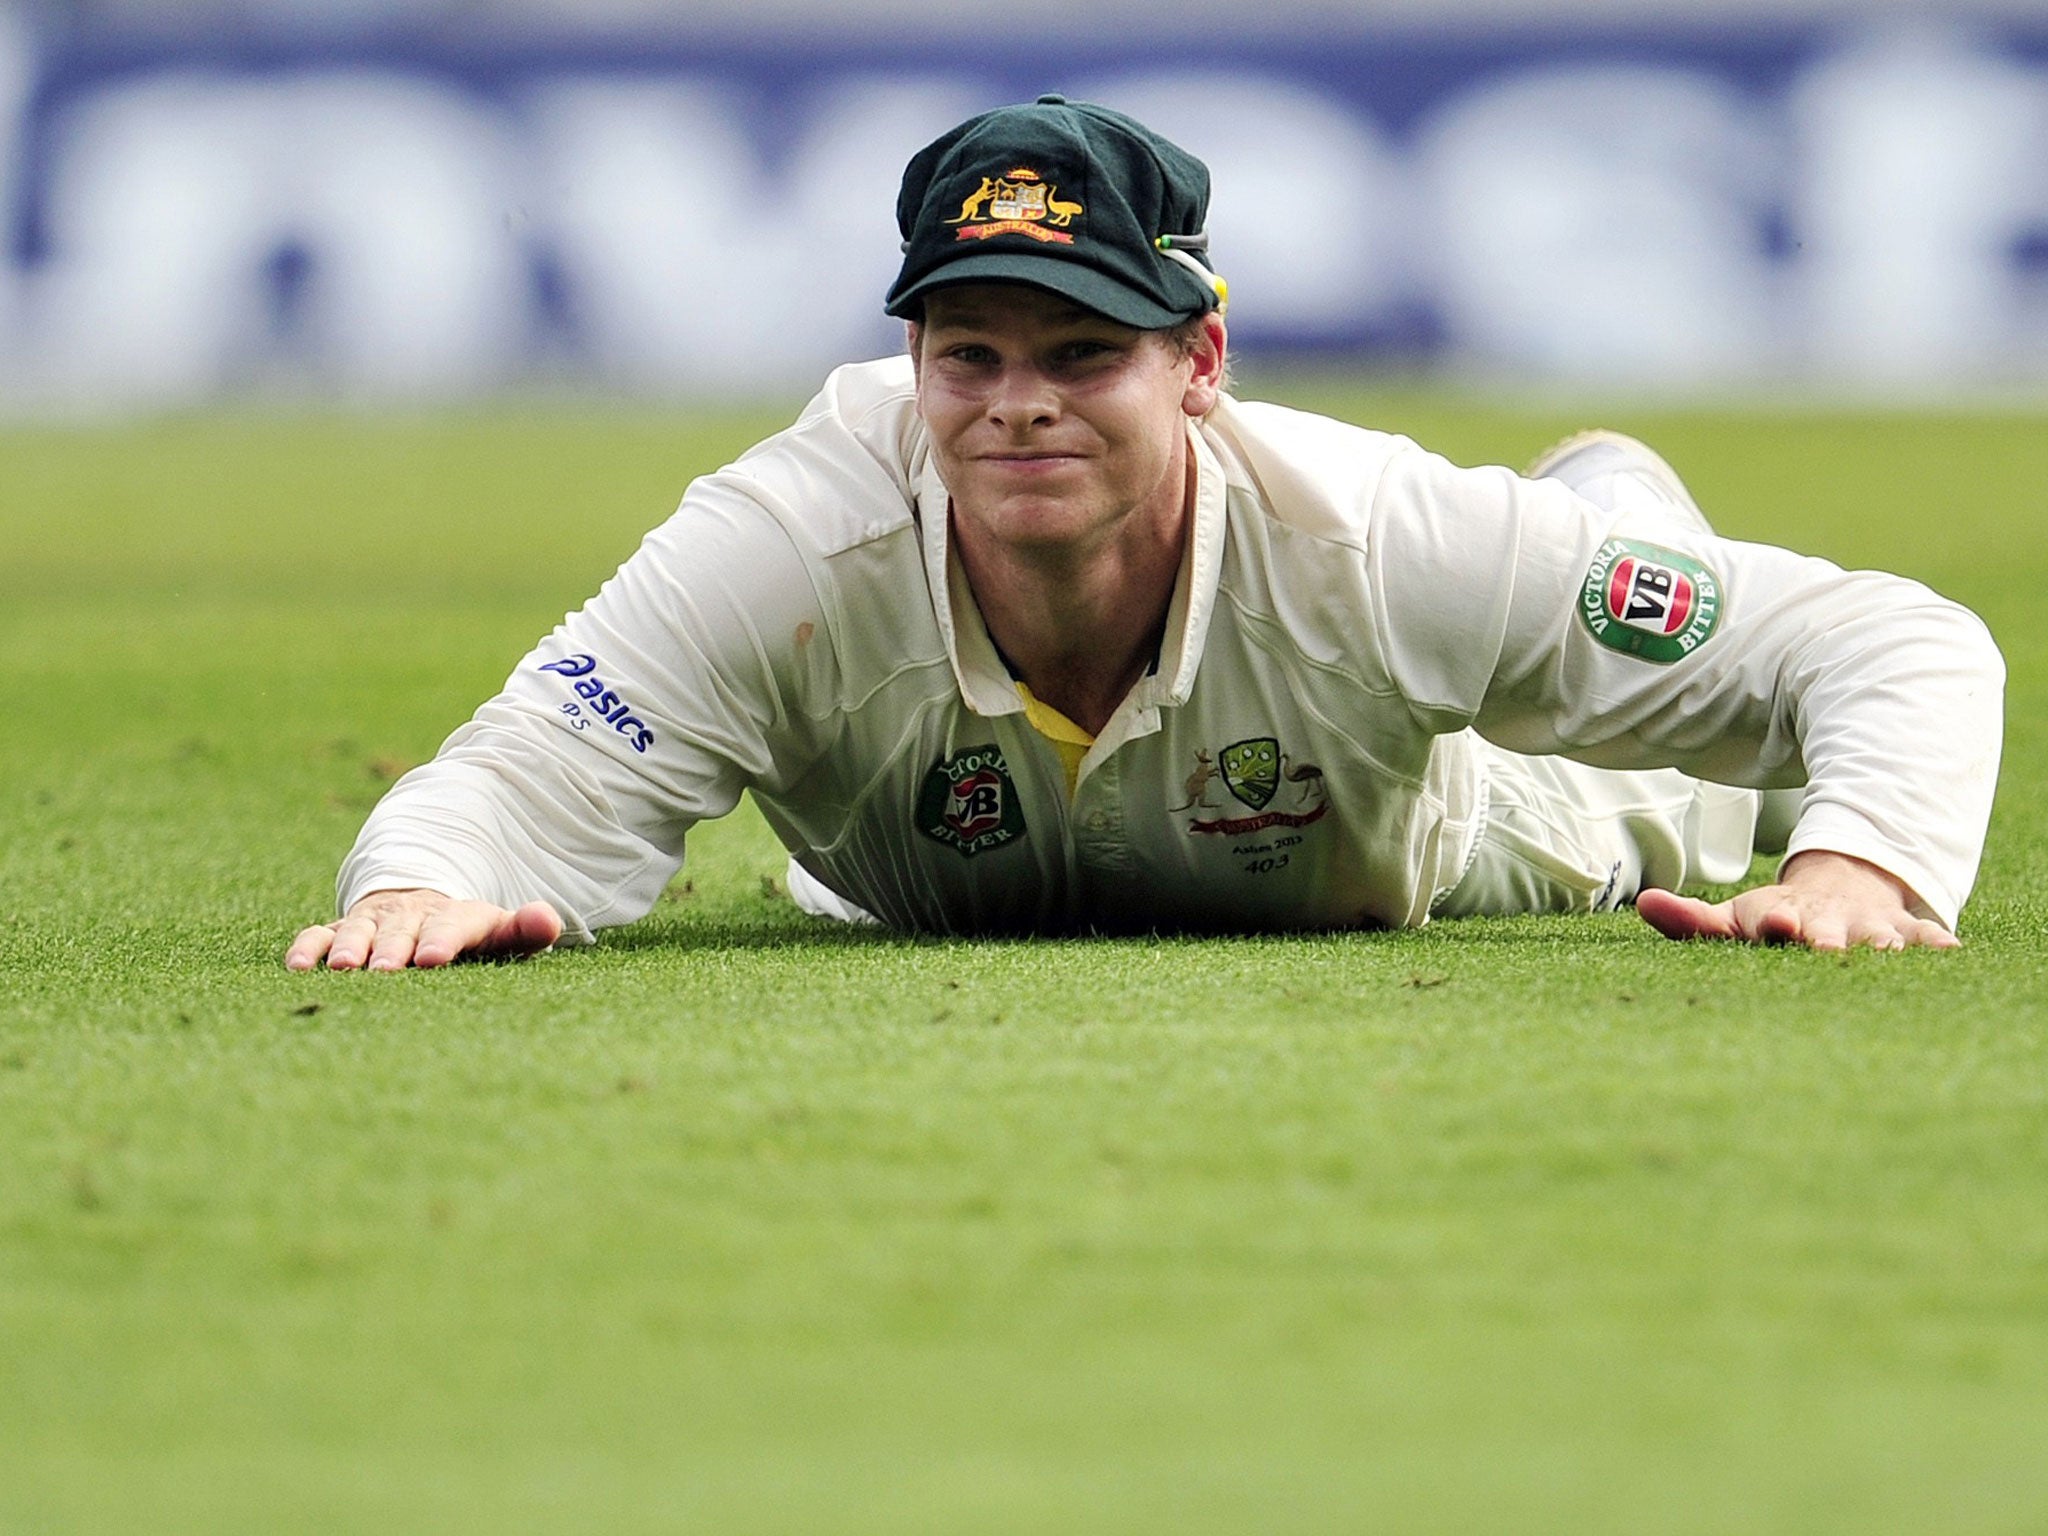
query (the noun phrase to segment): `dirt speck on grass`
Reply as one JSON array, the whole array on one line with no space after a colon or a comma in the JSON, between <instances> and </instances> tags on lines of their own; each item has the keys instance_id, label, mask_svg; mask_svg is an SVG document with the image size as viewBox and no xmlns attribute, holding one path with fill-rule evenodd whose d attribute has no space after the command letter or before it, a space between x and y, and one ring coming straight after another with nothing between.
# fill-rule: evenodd
<instances>
[{"instance_id":1,"label":"dirt speck on grass","mask_svg":"<svg viewBox=\"0 0 2048 1536\"><path fill-rule=\"evenodd\" d=\"M280 1257L279 1266L284 1275L291 1279L308 1280L345 1273L357 1267L358 1262L356 1256L336 1242L316 1238L290 1245Z\"/></svg>"},{"instance_id":2,"label":"dirt speck on grass","mask_svg":"<svg viewBox=\"0 0 2048 1536\"><path fill-rule=\"evenodd\" d=\"M83 1162L69 1164L65 1170L65 1181L72 1203L78 1210L91 1212L103 1209L106 1202L104 1193L92 1168Z\"/></svg>"},{"instance_id":3,"label":"dirt speck on grass","mask_svg":"<svg viewBox=\"0 0 2048 1536\"><path fill-rule=\"evenodd\" d=\"M324 1005L318 1001L310 1001L291 1009L293 1017L310 1017L319 1013Z\"/></svg>"}]
</instances>

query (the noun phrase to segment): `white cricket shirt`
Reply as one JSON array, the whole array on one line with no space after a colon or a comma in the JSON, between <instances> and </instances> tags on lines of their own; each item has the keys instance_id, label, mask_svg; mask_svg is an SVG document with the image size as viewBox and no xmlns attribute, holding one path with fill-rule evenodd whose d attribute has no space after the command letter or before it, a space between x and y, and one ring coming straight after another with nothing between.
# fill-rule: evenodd
<instances>
[{"instance_id":1,"label":"white cricket shirt","mask_svg":"<svg viewBox=\"0 0 2048 1536\"><path fill-rule=\"evenodd\" d=\"M795 425L700 481L593 600L544 639L431 763L403 777L374 812L340 873L342 908L378 889L422 886L507 906L547 899L573 938L644 915L681 863L688 830L751 793L793 856L826 886L892 925L939 933L1419 924L1462 878L1484 820L1491 743L1616 768L1670 766L1729 785L1809 787L1790 851L1829 847L1899 875L1951 927L1974 879L1996 774L2003 664L1980 622L1915 582L1702 534L1635 526L1553 482L1455 466L1401 438L1274 406L1225 401L1190 430L1198 474L1193 519L1156 669L1138 683L1084 757L1070 802L1057 749L1031 726L948 545L948 498L929 456L905 357L839 368ZM1673 887L1700 873L1677 840L1644 854L1647 881Z\"/></svg>"}]
</instances>

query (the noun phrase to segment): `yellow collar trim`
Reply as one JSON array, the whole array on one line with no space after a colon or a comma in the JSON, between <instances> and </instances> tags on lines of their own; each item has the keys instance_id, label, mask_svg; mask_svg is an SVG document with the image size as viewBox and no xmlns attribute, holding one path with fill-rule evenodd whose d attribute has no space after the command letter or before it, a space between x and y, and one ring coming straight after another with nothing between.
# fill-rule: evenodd
<instances>
[{"instance_id":1,"label":"yellow collar trim","mask_svg":"<svg viewBox=\"0 0 2048 1536\"><path fill-rule=\"evenodd\" d=\"M1096 738L1059 711L1037 699L1022 681L1015 681L1015 688L1023 700L1026 719L1037 732L1051 743L1060 757L1064 769L1068 801L1072 801L1077 787L1079 767L1089 748L1093 746Z\"/></svg>"}]
</instances>

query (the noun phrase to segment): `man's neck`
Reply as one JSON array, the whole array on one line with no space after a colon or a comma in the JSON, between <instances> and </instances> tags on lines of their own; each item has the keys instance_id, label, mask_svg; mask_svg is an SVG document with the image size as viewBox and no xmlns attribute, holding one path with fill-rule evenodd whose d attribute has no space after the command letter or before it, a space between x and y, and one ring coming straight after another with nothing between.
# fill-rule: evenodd
<instances>
[{"instance_id":1,"label":"man's neck","mask_svg":"<svg viewBox=\"0 0 2048 1536\"><path fill-rule=\"evenodd\" d=\"M1129 520L1109 543L1084 550L1038 546L1023 548L973 538L956 519L953 528L956 550L994 644L1032 695L1092 734L1100 733L1134 685L1148 672L1157 657L1192 518L1194 466L1189 462L1183 500L1164 515Z\"/></svg>"}]
</instances>

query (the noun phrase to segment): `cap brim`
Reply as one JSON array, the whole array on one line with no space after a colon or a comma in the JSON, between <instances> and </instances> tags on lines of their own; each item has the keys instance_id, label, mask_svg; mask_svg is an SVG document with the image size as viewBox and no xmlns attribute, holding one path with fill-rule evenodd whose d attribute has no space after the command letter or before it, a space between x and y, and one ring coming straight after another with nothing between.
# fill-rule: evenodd
<instances>
[{"instance_id":1,"label":"cap brim","mask_svg":"<svg viewBox=\"0 0 2048 1536\"><path fill-rule=\"evenodd\" d=\"M1052 292L1119 323L1153 331L1178 325L1201 310L1173 310L1102 272L1079 263L1022 252L983 252L967 254L940 266L888 298L884 312L899 318L917 318L925 296L941 288L984 282L1015 282Z\"/></svg>"}]
</instances>

